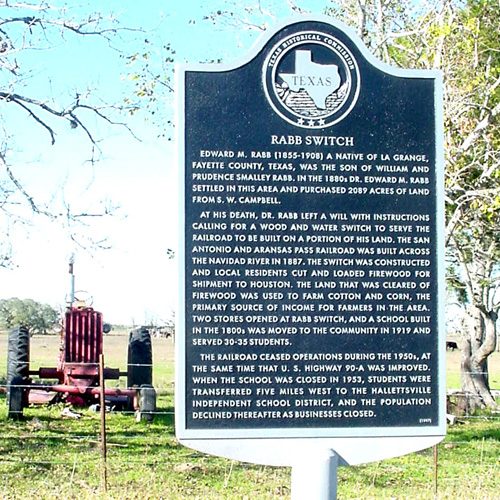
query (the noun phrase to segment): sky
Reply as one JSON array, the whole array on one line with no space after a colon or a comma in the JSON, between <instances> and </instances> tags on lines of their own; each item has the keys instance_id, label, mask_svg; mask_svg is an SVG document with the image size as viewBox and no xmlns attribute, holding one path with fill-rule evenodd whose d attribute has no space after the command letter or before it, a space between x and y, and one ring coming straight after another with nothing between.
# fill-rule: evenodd
<instances>
[{"instance_id":1,"label":"sky","mask_svg":"<svg viewBox=\"0 0 500 500\"><path fill-rule=\"evenodd\" d=\"M155 119L145 111L127 118L137 140L124 127L107 125L88 116L89 127L100 141L100 160L94 164L88 163L92 150L81 129L57 127L56 145L51 146L48 133L18 110L4 103L1 108L9 165L26 190L40 206L62 211L69 205L75 213L94 211L113 206L113 217L86 217L85 224L71 230L63 224L32 214L28 208L14 207L9 218L2 215L3 244L8 241L12 247L13 269L0 269L0 300L12 297L31 298L59 309L65 308L70 288L68 261L73 255L77 298L83 298L104 314L105 321L115 324L137 325L154 323L163 324L174 318L177 299L177 261L169 255L178 245L178 207L174 131L166 122L175 116L176 99L174 93L167 93L156 104ZM65 35L64 40L43 36L34 50L18 52L19 61L30 69L29 77L18 83L22 91L34 97L49 97L49 103L70 102L69 97L88 88L99 88L99 95L107 101L120 101L132 88L130 77L137 67L125 66L125 56L148 49L153 69L160 70L161 47L168 44L175 50L175 62L200 62L221 59L226 63L243 59L261 34L258 29L250 29L251 24L272 27L293 15L292 3L319 15L328 2L319 0L242 2L230 1L108 0L102 15L112 12L122 25L134 29L120 34L111 47L101 39ZM103 2L93 0L80 7L73 5L69 15L83 15L103 9ZM94 240L106 239L109 250L99 250L85 241L89 235ZM224 13L230 10L238 11L238 22ZM5 72L0 71L0 87L6 85ZM76 244L71 235L76 228L79 234ZM219 11L214 23L209 15ZM22 47L22 35L20 31L18 47ZM63 2L53 1L53 5L63 6Z\"/></svg>"}]
</instances>

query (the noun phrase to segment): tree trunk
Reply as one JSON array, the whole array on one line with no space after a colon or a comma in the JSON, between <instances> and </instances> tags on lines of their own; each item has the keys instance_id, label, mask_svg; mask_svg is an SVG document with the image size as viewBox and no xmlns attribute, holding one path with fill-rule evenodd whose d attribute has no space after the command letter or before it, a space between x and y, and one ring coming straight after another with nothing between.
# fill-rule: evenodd
<instances>
[{"instance_id":1,"label":"tree trunk","mask_svg":"<svg viewBox=\"0 0 500 500\"><path fill-rule=\"evenodd\" d=\"M490 391L488 379L487 360L488 356L494 351L496 343L496 324L497 314L493 311L485 311L472 305L468 311L470 322L467 335L462 347L462 359L461 363L462 381L462 390L470 396L469 409L473 410L479 408L496 408L496 403Z\"/></svg>"}]
</instances>

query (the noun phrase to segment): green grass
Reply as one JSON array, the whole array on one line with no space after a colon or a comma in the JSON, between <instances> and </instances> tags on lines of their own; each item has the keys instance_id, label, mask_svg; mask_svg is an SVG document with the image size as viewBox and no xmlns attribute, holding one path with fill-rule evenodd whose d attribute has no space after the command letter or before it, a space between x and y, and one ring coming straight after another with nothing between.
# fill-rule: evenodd
<instances>
[{"instance_id":1,"label":"green grass","mask_svg":"<svg viewBox=\"0 0 500 500\"><path fill-rule=\"evenodd\" d=\"M99 441L100 416L83 409L81 420L66 419L61 416L62 406L27 408L23 422L7 420L4 396L0 394L0 499L89 499L93 498L126 499L130 498L201 499L288 499L290 495L290 469L245 464L202 454L179 445L174 436L173 403L173 342L164 339L154 341L154 385L161 390L158 402L159 414L151 425L135 421L131 414L112 413L107 416L108 442L108 493L102 490L102 464ZM445 441L439 445L438 499L499 499L500 483L500 428L498 419L468 419L450 429ZM362 466L340 468L338 476L338 495L340 499L434 499L434 466L433 449ZM57 337L34 337L32 344L32 366L54 366L57 358ZM114 334L105 338L106 365L124 370L126 363L126 336ZM459 370L460 353L450 352L446 354L448 375ZM496 352L494 362L490 364L492 385L500 389L499 356ZM5 336L0 335L0 354L5 352ZM5 360L0 358L0 378L5 371Z\"/></svg>"},{"instance_id":2,"label":"green grass","mask_svg":"<svg viewBox=\"0 0 500 500\"><path fill-rule=\"evenodd\" d=\"M498 474L500 445L500 431L497 421L470 421L449 429L446 440L438 446L438 498L483 499L497 498L500 486L500 478ZM393 498L430 499L434 497L434 457L433 448L421 452L364 466L347 468L342 471L341 482L345 487L343 498ZM353 483L357 484L358 496L354 494Z\"/></svg>"},{"instance_id":3,"label":"green grass","mask_svg":"<svg viewBox=\"0 0 500 500\"><path fill-rule=\"evenodd\" d=\"M280 496L287 493L289 480L287 470L231 463L227 460L206 456L179 445L174 436L172 408L169 404L170 397L166 395L159 399L160 410L165 414L156 417L153 424L137 423L130 414L108 414L107 422L108 436L108 498L242 498L246 495L261 498ZM2 430L0 441L0 493L0 498L88 498L94 498L101 493L102 464L99 445L100 416L83 410L81 420L64 419L61 415L61 406L46 408L32 408L25 410L25 421L15 422L6 419L5 405L0 400L0 423Z\"/></svg>"},{"instance_id":4,"label":"green grass","mask_svg":"<svg viewBox=\"0 0 500 500\"><path fill-rule=\"evenodd\" d=\"M290 498L290 469L243 464L202 454L179 445L174 436L169 394L159 399L161 413L151 425L136 422L131 415L115 413L107 416L108 442L108 492L105 496L101 486L102 470L99 443L100 416L83 410L81 420L63 419L60 406L49 408L30 408L25 410L26 420L19 422L7 421L5 404L0 400L0 498L88 499L92 498L241 499ZM438 498L463 499L497 498L500 487L499 463L500 431L497 420L469 420L451 428L445 441L439 445ZM339 470L338 485L339 499L374 498L434 499L434 462L432 449L402 457L362 466L344 467Z\"/></svg>"}]
</instances>

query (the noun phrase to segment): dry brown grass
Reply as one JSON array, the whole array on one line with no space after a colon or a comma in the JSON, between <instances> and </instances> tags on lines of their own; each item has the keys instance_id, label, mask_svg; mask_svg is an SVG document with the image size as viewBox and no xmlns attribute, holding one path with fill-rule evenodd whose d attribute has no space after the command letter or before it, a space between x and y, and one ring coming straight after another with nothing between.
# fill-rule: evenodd
<instances>
[{"instance_id":1,"label":"dry brown grass","mask_svg":"<svg viewBox=\"0 0 500 500\"><path fill-rule=\"evenodd\" d=\"M172 339L154 339L153 340L153 357L155 386L163 388L170 388L173 381L174 345ZM30 370L37 370L41 367L56 367L59 354L60 339L58 335L34 335L30 341ZM128 331L122 330L112 332L104 336L104 360L107 367L120 369L122 371L127 371ZM0 333L0 380L6 376L7 350L7 333Z\"/></svg>"}]
</instances>

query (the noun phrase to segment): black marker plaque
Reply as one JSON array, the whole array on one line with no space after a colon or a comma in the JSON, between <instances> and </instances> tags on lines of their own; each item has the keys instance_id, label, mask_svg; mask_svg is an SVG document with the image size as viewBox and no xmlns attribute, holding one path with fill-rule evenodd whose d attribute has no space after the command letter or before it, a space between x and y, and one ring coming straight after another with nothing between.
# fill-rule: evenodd
<instances>
[{"instance_id":1,"label":"black marker plaque","mask_svg":"<svg viewBox=\"0 0 500 500\"><path fill-rule=\"evenodd\" d=\"M188 69L183 74L183 108L184 254L182 344L183 421L186 431L207 431L207 437L233 431L296 436L306 429L318 435L369 435L374 428L386 429L389 436L401 433L432 434L439 424L442 389L439 384L438 339L440 279L441 180L438 163L436 76L382 68L340 29L322 22L310 21L293 23L275 34L253 58L236 69Z\"/></svg>"}]
</instances>

